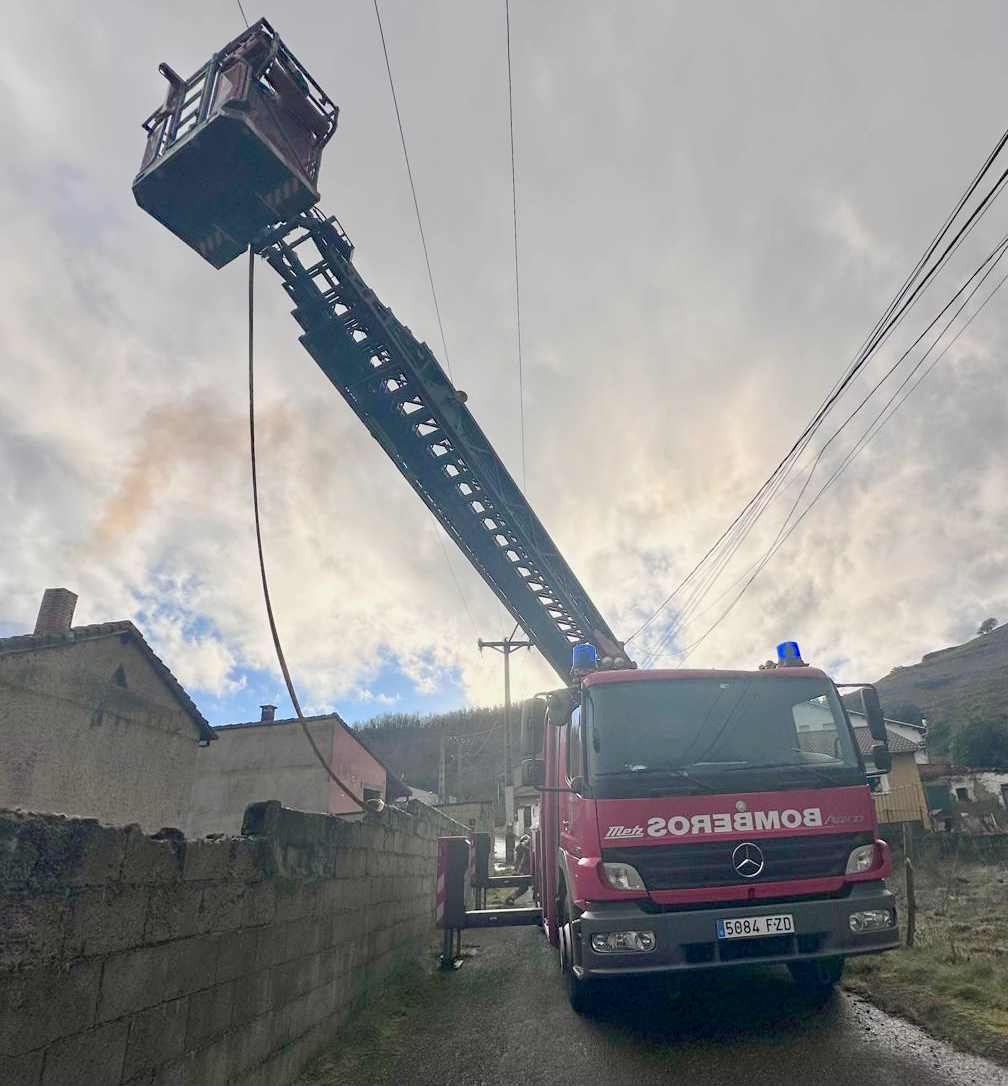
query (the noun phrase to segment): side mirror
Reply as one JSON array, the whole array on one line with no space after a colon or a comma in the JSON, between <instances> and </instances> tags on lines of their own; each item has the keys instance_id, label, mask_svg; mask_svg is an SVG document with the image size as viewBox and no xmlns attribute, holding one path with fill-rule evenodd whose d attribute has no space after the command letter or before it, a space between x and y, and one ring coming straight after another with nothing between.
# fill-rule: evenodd
<instances>
[{"instance_id":1,"label":"side mirror","mask_svg":"<svg viewBox=\"0 0 1008 1086\"><path fill-rule=\"evenodd\" d=\"M525 758L521 766L521 782L524 787L538 788L544 786L545 780L544 761L540 758Z\"/></svg>"},{"instance_id":2,"label":"side mirror","mask_svg":"<svg viewBox=\"0 0 1008 1086\"><path fill-rule=\"evenodd\" d=\"M549 718L551 725L562 726L568 724L573 710L573 703L569 690L551 692L547 697Z\"/></svg>"},{"instance_id":3,"label":"side mirror","mask_svg":"<svg viewBox=\"0 0 1008 1086\"><path fill-rule=\"evenodd\" d=\"M892 764L892 758L891 753L887 746L877 743L873 745L872 753L872 757L876 770L880 773L887 773L891 770Z\"/></svg>"},{"instance_id":4,"label":"side mirror","mask_svg":"<svg viewBox=\"0 0 1008 1086\"><path fill-rule=\"evenodd\" d=\"M523 703L521 715L521 750L524 755L529 757L541 755L544 747L544 729L547 703L545 698L537 697Z\"/></svg>"},{"instance_id":5,"label":"side mirror","mask_svg":"<svg viewBox=\"0 0 1008 1086\"><path fill-rule=\"evenodd\" d=\"M883 745L887 744L888 740L884 721L884 717L876 687L868 685L862 688L861 693L865 714L870 734L874 740Z\"/></svg>"}]
</instances>

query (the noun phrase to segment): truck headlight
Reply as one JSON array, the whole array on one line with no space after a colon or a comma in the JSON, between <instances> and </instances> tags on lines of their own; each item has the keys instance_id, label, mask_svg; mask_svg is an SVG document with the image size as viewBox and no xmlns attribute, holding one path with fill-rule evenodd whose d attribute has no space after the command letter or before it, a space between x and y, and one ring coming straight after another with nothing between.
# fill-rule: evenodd
<instances>
[{"instance_id":1,"label":"truck headlight","mask_svg":"<svg viewBox=\"0 0 1008 1086\"><path fill-rule=\"evenodd\" d=\"M849 919L850 930L855 933L859 933L883 930L890 927L895 926L895 914L893 910L867 910L850 914Z\"/></svg>"},{"instance_id":2,"label":"truck headlight","mask_svg":"<svg viewBox=\"0 0 1008 1086\"><path fill-rule=\"evenodd\" d=\"M656 942L654 931L635 931L631 930L592 934L591 942L592 950L599 954L616 953L650 952L655 948Z\"/></svg>"},{"instance_id":3,"label":"truck headlight","mask_svg":"<svg viewBox=\"0 0 1008 1086\"><path fill-rule=\"evenodd\" d=\"M875 844L861 845L851 851L846 867L846 874L862 873L871 869L875 863Z\"/></svg>"},{"instance_id":4,"label":"truck headlight","mask_svg":"<svg viewBox=\"0 0 1008 1086\"><path fill-rule=\"evenodd\" d=\"M637 869L631 865L624 863L604 863L600 864L602 879L615 889L631 891L646 891L645 885Z\"/></svg>"}]
</instances>

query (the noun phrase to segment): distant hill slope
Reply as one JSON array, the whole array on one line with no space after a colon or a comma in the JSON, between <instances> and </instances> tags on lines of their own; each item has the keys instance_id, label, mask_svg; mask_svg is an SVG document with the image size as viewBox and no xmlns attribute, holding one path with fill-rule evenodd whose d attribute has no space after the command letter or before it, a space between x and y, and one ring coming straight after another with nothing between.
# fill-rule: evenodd
<instances>
[{"instance_id":1,"label":"distant hill slope","mask_svg":"<svg viewBox=\"0 0 1008 1086\"><path fill-rule=\"evenodd\" d=\"M962 644L927 654L919 664L897 668L876 684L887 715L916 722L911 707L916 707L929 723L929 750L939 756L946 755L951 738L965 724L976 719L1008 720L1008 623L983 636ZM389 714L358 725L363 741L385 764L409 783L428 790L437 790L441 734L465 738L447 740L446 775L449 792L459 798L492 799L496 797L498 778L506 761L502 706L463 709L435 715ZM512 709L512 764L520 764L520 703ZM459 754L463 769L459 776Z\"/></svg>"},{"instance_id":2,"label":"distant hill slope","mask_svg":"<svg viewBox=\"0 0 1008 1086\"><path fill-rule=\"evenodd\" d=\"M370 750L407 783L431 791L437 791L442 733L446 736L446 777L448 793L460 799L495 799L497 791L497 779L505 766L505 745L504 710L502 706L469 708L434 715L388 714L357 725L362 740ZM520 732L521 704L512 706L512 756L514 765L520 764Z\"/></svg>"},{"instance_id":3,"label":"distant hill slope","mask_svg":"<svg viewBox=\"0 0 1008 1086\"><path fill-rule=\"evenodd\" d=\"M888 714L897 717L907 706L918 706L928 721L930 731L929 748L939 754L946 752L952 736L965 724L977 719L1008 720L1008 623L985 635L977 637L965 643L926 654L919 664L895 669L877 683L882 703Z\"/></svg>"}]
</instances>

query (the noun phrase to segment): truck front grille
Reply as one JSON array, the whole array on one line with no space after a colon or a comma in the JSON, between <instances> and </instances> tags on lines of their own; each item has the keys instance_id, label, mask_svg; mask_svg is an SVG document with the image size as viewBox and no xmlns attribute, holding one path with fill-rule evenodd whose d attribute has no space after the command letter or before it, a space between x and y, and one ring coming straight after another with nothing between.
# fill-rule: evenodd
<instances>
[{"instance_id":1,"label":"truck front grille","mask_svg":"<svg viewBox=\"0 0 1008 1086\"><path fill-rule=\"evenodd\" d=\"M757 839L751 841L763 852L764 868L756 878L744 878L734 870L731 854L740 843L740 839L602 849L603 862L620 862L632 865L638 870L648 890L672 890L817 878L843 875L850 852L855 848L873 841L870 833L837 833L829 834Z\"/></svg>"}]
</instances>

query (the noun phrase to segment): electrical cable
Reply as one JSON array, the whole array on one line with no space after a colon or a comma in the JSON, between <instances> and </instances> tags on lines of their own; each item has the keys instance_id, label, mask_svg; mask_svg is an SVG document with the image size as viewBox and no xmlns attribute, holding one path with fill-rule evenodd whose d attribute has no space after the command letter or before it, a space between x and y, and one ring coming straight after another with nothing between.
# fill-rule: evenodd
<instances>
[{"instance_id":1,"label":"electrical cable","mask_svg":"<svg viewBox=\"0 0 1008 1086\"><path fill-rule=\"evenodd\" d=\"M446 368L450 377L454 380L438 298L412 169L388 50L379 8L378 0L374 0L374 7L400 139L420 236L436 319L439 331ZM475 631L478 636L478 626L451 561L443 540L435 527L439 543L454 584ZM524 466L524 424L523 420L523 462Z\"/></svg>"},{"instance_id":2,"label":"electrical cable","mask_svg":"<svg viewBox=\"0 0 1008 1086\"><path fill-rule=\"evenodd\" d=\"M509 0L505 0L508 108L510 143L513 219L517 353L519 380L522 471L522 480L523 490L527 485L525 403L520 297L518 224L513 104Z\"/></svg>"},{"instance_id":3,"label":"electrical cable","mask_svg":"<svg viewBox=\"0 0 1008 1086\"><path fill-rule=\"evenodd\" d=\"M1005 254L1008 239L1008 235L991 252L920 334L876 383L853 410L820 448L792 505L767 553L775 553L790 531L788 526L798 507L825 452L832 443L869 402L878 390L894 373L952 306L973 280L983 271L982 277L970 291L963 303L915 365L897 391L904 386L926 359ZM692 598L678 615L675 623L664 632L659 642L650 652L645 662L645 666L656 659L665 648L671 638L689 617L688 612ZM876 417L876 421L892 402L892 396ZM732 588L753 571L754 566L733 584ZM729 607L729 612L744 592L745 588L739 596ZM965 324L963 331L974 318L975 313ZM757 576L762 567L757 559L759 568L753 576ZM983 270L990 262L990 268Z\"/></svg>"},{"instance_id":4,"label":"electrical cable","mask_svg":"<svg viewBox=\"0 0 1008 1086\"><path fill-rule=\"evenodd\" d=\"M403 153L411 190L420 237L424 254L434 308L441 339L446 369L454 381L432 270L414 179L407 147L389 55L378 4L378 0L374 0L374 6L388 77Z\"/></svg>"},{"instance_id":5,"label":"electrical cable","mask_svg":"<svg viewBox=\"0 0 1008 1086\"><path fill-rule=\"evenodd\" d=\"M244 10L241 0L236 0L236 2L242 18L247 29L250 25Z\"/></svg>"},{"instance_id":6,"label":"electrical cable","mask_svg":"<svg viewBox=\"0 0 1008 1086\"><path fill-rule=\"evenodd\" d=\"M953 339L946 345L914 386L889 410L890 406L969 302L1008 251L1008 235L980 267L990 262L993 255L997 254L992 263L929 348L900 384L877 416L848 453L842 463L827 480L783 535L779 536L758 562L751 575L728 607L701 636L678 654L684 661L707 638L728 615L769 562L832 484L846 469L853 460L881 430L913 391L941 359L984 308L1008 277L1003 277L978 308L964 323ZM852 418L863 403L847 418Z\"/></svg>"},{"instance_id":7,"label":"electrical cable","mask_svg":"<svg viewBox=\"0 0 1008 1086\"><path fill-rule=\"evenodd\" d=\"M907 298L907 293L930 257L934 253L1008 141L1007 129L986 159L949 216L880 318L876 322L848 370L834 386L789 452L707 552L642 625L627 640L627 644L644 631L695 575L783 470L787 470L797 455L801 454L816 430L844 390L914 303L922 292L987 210L1008 177L1006 170L953 238L935 264Z\"/></svg>"},{"instance_id":8,"label":"electrical cable","mask_svg":"<svg viewBox=\"0 0 1008 1086\"><path fill-rule=\"evenodd\" d=\"M264 601L270 630L275 651L293 707L301 727L316 758L332 781L363 811L367 810L366 805L336 775L320 750L306 723L289 671L278 633L273 612L263 551L258 494L257 465L255 438L254 355L254 250L249 246L248 286L248 378L250 455L253 507L257 549ZM337 720L343 723L337 714L333 713Z\"/></svg>"},{"instance_id":9,"label":"electrical cable","mask_svg":"<svg viewBox=\"0 0 1008 1086\"><path fill-rule=\"evenodd\" d=\"M678 630L690 619L697 617L696 610L748 535L758 518L785 486L792 471L798 462L796 456L779 477L759 508L750 512L742 523L736 537L715 560L715 566L707 573L699 588L695 588L678 612L675 619L662 633L657 644L652 648L643 661L644 666L649 666L661 653ZM783 521L771 546L779 539L806 490L826 448L838 434L837 430L820 450L812 464L799 493L788 514ZM744 580L760 562L758 558L756 563L747 570L712 602L717 603ZM886 329L885 338L902 322L906 315L906 310ZM961 237L965 240L986 212L987 208L973 221ZM992 190L992 195L1005 186L1005 177L1003 174ZM900 357L898 364L906 358L921 337ZM894 366L873 389L872 393L892 374ZM855 410L854 415L865 405L871 394ZM803 452L810 442L811 436L799 453ZM924 334L931 328L937 319L936 317ZM1004 145L1004 138L998 146ZM699 614L705 614L709 607Z\"/></svg>"},{"instance_id":10,"label":"electrical cable","mask_svg":"<svg viewBox=\"0 0 1008 1086\"><path fill-rule=\"evenodd\" d=\"M434 522L433 529L458 594L475 632L479 639L479 628L462 587L450 559L448 550L440 533L438 523Z\"/></svg>"}]
</instances>

